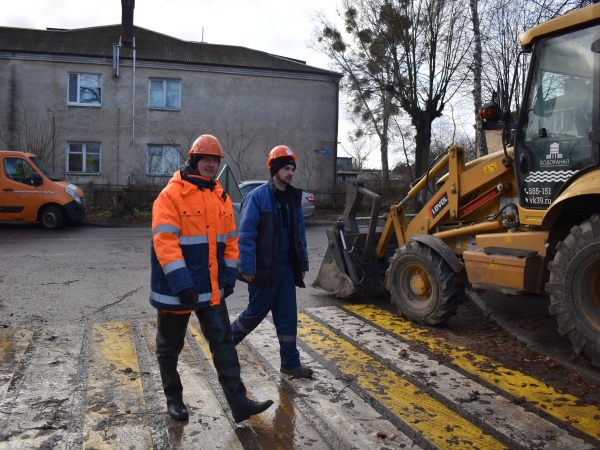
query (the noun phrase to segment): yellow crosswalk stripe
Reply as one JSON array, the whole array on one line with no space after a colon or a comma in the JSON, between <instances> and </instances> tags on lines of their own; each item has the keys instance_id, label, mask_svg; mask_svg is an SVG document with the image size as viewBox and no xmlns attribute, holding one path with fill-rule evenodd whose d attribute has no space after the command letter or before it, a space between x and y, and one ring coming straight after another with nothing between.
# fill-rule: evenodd
<instances>
[{"instance_id":1,"label":"yellow crosswalk stripe","mask_svg":"<svg viewBox=\"0 0 600 450\"><path fill-rule=\"evenodd\" d=\"M33 336L33 332L25 329L0 329L0 399L7 389L9 381L11 380L15 367L26 351Z\"/></svg>"},{"instance_id":2,"label":"yellow crosswalk stripe","mask_svg":"<svg viewBox=\"0 0 600 450\"><path fill-rule=\"evenodd\" d=\"M325 368L322 364L301 348L299 348L301 363L314 370L314 376L310 379L299 379L289 375L271 375L280 387L278 394L266 398L279 399L272 422L273 430L288 440L289 444L286 448L307 448L322 449L326 448L349 449L379 449L398 450L410 448L417 450L421 448L409 437L373 408L370 403L348 387L348 381ZM253 354L260 354L261 360L270 368L278 372L281 362L277 334L274 324L268 320L265 320L244 339L242 347L248 345ZM301 420L308 420L315 426L312 431L301 431L298 426ZM289 422L282 420L281 408L291 417ZM326 443L320 444L320 436L312 437L316 429ZM243 375L248 364L245 360L242 364ZM305 442L298 442L301 438ZM294 437L293 443L290 437Z\"/></svg>"},{"instance_id":3,"label":"yellow crosswalk stripe","mask_svg":"<svg viewBox=\"0 0 600 450\"><path fill-rule=\"evenodd\" d=\"M347 305L343 307L362 318L379 326L405 340L422 343L433 353L450 359L452 363L496 387L518 398L524 399L533 406L541 410L597 439L600 439L600 409L592 405L583 404L580 399L571 395L558 391L542 382L519 371L506 368L499 363L485 356L472 352L462 346L451 346L443 339L434 337L428 328L415 324L389 312L370 305Z\"/></svg>"},{"instance_id":4,"label":"yellow crosswalk stripe","mask_svg":"<svg viewBox=\"0 0 600 450\"><path fill-rule=\"evenodd\" d=\"M210 361L211 365L213 364L212 360L212 356L209 345L208 341L204 337L200 330L194 325L190 323L188 326L194 338L199 345L205 357ZM213 367L214 369L214 364Z\"/></svg>"},{"instance_id":5,"label":"yellow crosswalk stripe","mask_svg":"<svg viewBox=\"0 0 600 450\"><path fill-rule=\"evenodd\" d=\"M145 405L137 355L133 339L131 325L127 323L112 322L110 323L96 323L93 328L92 359L88 373L87 408L85 419L83 447L90 449L153 448L150 430L144 424Z\"/></svg>"},{"instance_id":6,"label":"yellow crosswalk stripe","mask_svg":"<svg viewBox=\"0 0 600 450\"><path fill-rule=\"evenodd\" d=\"M414 385L318 323L302 312L299 312L298 337L320 356L331 362L346 376L352 377L357 385L364 389L374 398L395 415L439 449L462 448L474 448L499 449L507 447L465 419L437 401Z\"/></svg>"}]
</instances>

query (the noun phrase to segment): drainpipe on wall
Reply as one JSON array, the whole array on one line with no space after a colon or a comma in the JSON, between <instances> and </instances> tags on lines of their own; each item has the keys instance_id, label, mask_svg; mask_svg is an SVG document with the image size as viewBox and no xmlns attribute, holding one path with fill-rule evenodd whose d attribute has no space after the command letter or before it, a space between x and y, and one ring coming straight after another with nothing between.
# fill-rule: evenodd
<instances>
[{"instance_id":1,"label":"drainpipe on wall","mask_svg":"<svg viewBox=\"0 0 600 450\"><path fill-rule=\"evenodd\" d=\"M131 147L135 146L135 127L136 75L136 50L133 20L134 16L135 0L121 0L122 8L122 44L127 47L131 46L132 50L133 65L132 74L132 132L130 144ZM119 180L119 173L117 169L117 180ZM117 168L119 167L117 161Z\"/></svg>"},{"instance_id":2,"label":"drainpipe on wall","mask_svg":"<svg viewBox=\"0 0 600 450\"><path fill-rule=\"evenodd\" d=\"M133 75L132 86L132 138L130 144L132 147L135 146L135 111L136 89L136 53L135 38L134 36L132 45L133 51L133 70L132 77Z\"/></svg>"},{"instance_id":3,"label":"drainpipe on wall","mask_svg":"<svg viewBox=\"0 0 600 450\"><path fill-rule=\"evenodd\" d=\"M121 37L119 37L119 43L117 44L113 44L113 75L115 78L119 78L120 73L119 72L120 55L121 41Z\"/></svg>"},{"instance_id":4,"label":"drainpipe on wall","mask_svg":"<svg viewBox=\"0 0 600 450\"><path fill-rule=\"evenodd\" d=\"M334 81L337 85L336 96L336 118L335 116L336 123L335 140L336 144L335 145L334 155L333 172L333 178L332 183L330 187L331 188L335 187L337 183L337 168L338 150L338 146L341 142L338 142L339 136L338 132L339 130L339 88L340 88L339 84L340 78L336 81L334 77Z\"/></svg>"},{"instance_id":5,"label":"drainpipe on wall","mask_svg":"<svg viewBox=\"0 0 600 450\"><path fill-rule=\"evenodd\" d=\"M121 108L118 108L117 111L117 154L116 164L117 166L116 171L116 175L117 185L119 182L119 172L120 150L120 116Z\"/></svg>"}]
</instances>

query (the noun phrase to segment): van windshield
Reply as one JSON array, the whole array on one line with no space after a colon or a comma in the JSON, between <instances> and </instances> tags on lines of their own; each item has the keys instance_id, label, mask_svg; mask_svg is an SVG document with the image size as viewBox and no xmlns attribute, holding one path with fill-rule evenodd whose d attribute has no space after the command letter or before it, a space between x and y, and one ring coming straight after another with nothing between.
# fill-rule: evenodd
<instances>
[{"instance_id":1,"label":"van windshield","mask_svg":"<svg viewBox=\"0 0 600 450\"><path fill-rule=\"evenodd\" d=\"M31 160L36 166L46 177L52 181L61 181L45 163L38 157L30 157Z\"/></svg>"}]
</instances>

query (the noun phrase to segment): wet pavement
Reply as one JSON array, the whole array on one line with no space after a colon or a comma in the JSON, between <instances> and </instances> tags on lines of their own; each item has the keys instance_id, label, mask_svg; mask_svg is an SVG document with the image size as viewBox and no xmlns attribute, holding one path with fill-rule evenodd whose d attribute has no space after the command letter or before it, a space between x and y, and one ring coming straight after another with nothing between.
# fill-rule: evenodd
<instances>
[{"instance_id":1,"label":"wet pavement","mask_svg":"<svg viewBox=\"0 0 600 450\"><path fill-rule=\"evenodd\" d=\"M578 372L590 382L600 386L600 369L594 367L588 362L574 353L569 341L558 333L556 319L547 311L551 300L545 295L526 295L510 296L502 293L489 291L480 294L468 290L468 301L479 309L485 318L510 333L532 350L542 355L550 357L565 367Z\"/></svg>"},{"instance_id":2,"label":"wet pavement","mask_svg":"<svg viewBox=\"0 0 600 450\"><path fill-rule=\"evenodd\" d=\"M563 450L600 448L600 400L587 386L575 385L569 371L550 361L551 373L512 337L496 326L481 326L484 317L470 305L478 303L488 319L508 329L538 353L555 352L555 360L579 373L587 367L558 334L544 297L521 298L490 294L473 295L463 318L453 318L452 326L438 329L413 324L399 317L387 298L343 300L329 297L312 288L299 290L299 344L302 362L316 371L312 379L298 379L281 374L276 331L268 318L238 346L243 376L251 395L258 400L271 399L276 403L265 412L235 425L211 363L212 358L196 321L192 319L179 366L191 419L179 423L167 415L155 353L155 315L147 303L149 229L78 228L50 234L40 230L7 227L0 231L0 259L4 269L0 284L0 449L47 448L282 448L389 449L414 448L498 448ZM311 256L319 262L327 245L323 226L307 228ZM241 285L227 302L233 318L247 305L247 290ZM497 339L505 345L506 355L489 349L487 343ZM316 262L307 276L311 281L319 267ZM594 379L600 370L590 368L587 379Z\"/></svg>"}]
</instances>

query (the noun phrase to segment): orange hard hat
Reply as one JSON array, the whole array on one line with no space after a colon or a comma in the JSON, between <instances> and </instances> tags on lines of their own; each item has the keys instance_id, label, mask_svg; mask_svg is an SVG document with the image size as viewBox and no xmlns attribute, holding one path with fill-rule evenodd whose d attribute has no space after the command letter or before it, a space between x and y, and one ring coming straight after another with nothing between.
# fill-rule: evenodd
<instances>
[{"instance_id":1,"label":"orange hard hat","mask_svg":"<svg viewBox=\"0 0 600 450\"><path fill-rule=\"evenodd\" d=\"M220 144L214 136L207 134L204 135L202 135L196 139L188 153L188 156L199 155L206 155L215 156L221 158L225 158Z\"/></svg>"},{"instance_id":2,"label":"orange hard hat","mask_svg":"<svg viewBox=\"0 0 600 450\"><path fill-rule=\"evenodd\" d=\"M267 166L270 168L273 161L276 159L284 157L292 158L295 162L297 158L289 147L282 145L280 145L273 148L270 152L268 157Z\"/></svg>"}]
</instances>

